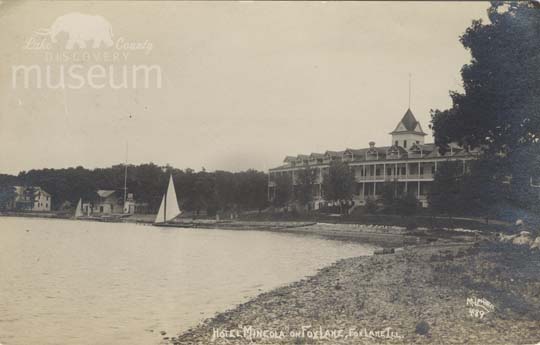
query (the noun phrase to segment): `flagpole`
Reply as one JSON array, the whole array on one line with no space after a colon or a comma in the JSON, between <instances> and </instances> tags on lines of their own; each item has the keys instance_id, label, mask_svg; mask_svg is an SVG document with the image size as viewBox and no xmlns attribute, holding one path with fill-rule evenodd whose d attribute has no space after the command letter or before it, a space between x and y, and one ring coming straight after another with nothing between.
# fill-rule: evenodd
<instances>
[{"instance_id":1,"label":"flagpole","mask_svg":"<svg viewBox=\"0 0 540 345\"><path fill-rule=\"evenodd\" d=\"M408 105L409 110L411 106L411 73L409 73L409 90Z\"/></svg>"},{"instance_id":2,"label":"flagpole","mask_svg":"<svg viewBox=\"0 0 540 345\"><path fill-rule=\"evenodd\" d=\"M125 166L124 187L124 210L127 199L127 173L128 155L128 142L126 142L126 153Z\"/></svg>"}]
</instances>

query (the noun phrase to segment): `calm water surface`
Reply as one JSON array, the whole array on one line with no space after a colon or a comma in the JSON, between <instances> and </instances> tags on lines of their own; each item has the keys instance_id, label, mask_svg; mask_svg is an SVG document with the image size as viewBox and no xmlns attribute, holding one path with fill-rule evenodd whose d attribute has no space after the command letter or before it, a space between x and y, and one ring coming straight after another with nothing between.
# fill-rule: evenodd
<instances>
[{"instance_id":1,"label":"calm water surface","mask_svg":"<svg viewBox=\"0 0 540 345\"><path fill-rule=\"evenodd\" d=\"M300 279L341 258L372 254L373 247L292 235L266 232L160 228L143 225L0 217L0 343L4 345L60 345L158 344L162 337L159 332L163 330L171 336L196 324L202 320L268 290Z\"/></svg>"}]
</instances>

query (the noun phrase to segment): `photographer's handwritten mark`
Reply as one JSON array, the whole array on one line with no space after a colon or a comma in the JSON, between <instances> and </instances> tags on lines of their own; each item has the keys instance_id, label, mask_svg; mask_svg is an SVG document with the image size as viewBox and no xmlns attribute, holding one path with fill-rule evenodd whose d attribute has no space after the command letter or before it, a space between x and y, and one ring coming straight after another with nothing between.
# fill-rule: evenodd
<instances>
[{"instance_id":1,"label":"photographer's handwritten mark","mask_svg":"<svg viewBox=\"0 0 540 345\"><path fill-rule=\"evenodd\" d=\"M482 298L471 297L466 299L466 305L468 308L468 316L475 318L482 319L489 313L495 311L495 306L490 302L486 298Z\"/></svg>"}]
</instances>

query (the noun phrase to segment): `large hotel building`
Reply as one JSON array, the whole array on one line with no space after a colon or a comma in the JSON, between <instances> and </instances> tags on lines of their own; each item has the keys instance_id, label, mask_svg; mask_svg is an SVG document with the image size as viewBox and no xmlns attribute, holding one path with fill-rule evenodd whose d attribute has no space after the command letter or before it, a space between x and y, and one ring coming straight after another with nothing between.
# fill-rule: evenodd
<instances>
[{"instance_id":1,"label":"large hotel building","mask_svg":"<svg viewBox=\"0 0 540 345\"><path fill-rule=\"evenodd\" d=\"M355 181L355 190L352 198L356 205L363 205L368 198L375 199L379 198L383 183L396 182L398 194L413 193L425 208L427 204L427 197L436 172L441 162L452 161L459 161L464 171L467 170L467 161L474 159L478 156L478 151L470 151L456 145L451 145L449 151L442 156L434 143L424 143L426 134L409 108L391 133L391 146L384 146L378 147L374 142L370 142L368 148L354 149L348 149L341 151L327 151L323 153L312 153L308 155L286 156L283 165L269 170L268 196L271 201L274 197L276 185L275 180L276 176L288 174L295 185L297 172L308 167L317 171L317 177L313 194L313 208L317 209L325 203L322 187L323 176L327 173L331 162L337 160L347 162L350 168L354 171Z\"/></svg>"}]
</instances>

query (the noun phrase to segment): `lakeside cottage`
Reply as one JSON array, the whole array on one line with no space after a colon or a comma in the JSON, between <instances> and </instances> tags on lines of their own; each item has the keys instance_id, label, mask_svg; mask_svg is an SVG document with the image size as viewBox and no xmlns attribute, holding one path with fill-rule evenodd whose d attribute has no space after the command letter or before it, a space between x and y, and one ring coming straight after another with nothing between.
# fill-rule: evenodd
<instances>
[{"instance_id":1,"label":"lakeside cottage","mask_svg":"<svg viewBox=\"0 0 540 345\"><path fill-rule=\"evenodd\" d=\"M8 210L28 211L39 212L47 212L51 211L52 203L52 199L50 194L38 186L13 186L13 192L14 192L12 200L7 203L6 204Z\"/></svg>"},{"instance_id":2,"label":"lakeside cottage","mask_svg":"<svg viewBox=\"0 0 540 345\"><path fill-rule=\"evenodd\" d=\"M375 142L371 141L368 148L352 149L348 148L342 151L327 151L323 153L300 154L296 156L286 156L283 165L269 170L268 197L271 202L276 194L276 177L286 175L291 177L294 189L298 172L308 167L317 171L317 177L313 194L314 200L310 206L314 209L318 209L327 203L322 192L323 176L327 173L331 162L337 160L347 162L350 168L354 171L355 185L353 200L356 205L364 205L368 199L378 200L381 196L381 188L384 183L395 182L398 194L413 193L424 208L428 206L427 197L439 163L449 161L459 161L464 172L468 170L468 162L477 158L480 152L476 150L468 150L457 145L450 145L450 150L442 156L434 143L424 143L426 134L410 109L408 109L393 131L389 133L391 137L390 146L383 146L377 147Z\"/></svg>"},{"instance_id":3,"label":"lakeside cottage","mask_svg":"<svg viewBox=\"0 0 540 345\"><path fill-rule=\"evenodd\" d=\"M84 215L101 215L124 214L146 213L145 212L147 208L147 203L136 203L133 193L127 193L125 203L124 200L124 190L97 190L91 200L87 201L82 204L82 211Z\"/></svg>"}]
</instances>

